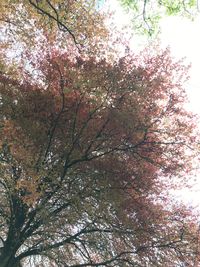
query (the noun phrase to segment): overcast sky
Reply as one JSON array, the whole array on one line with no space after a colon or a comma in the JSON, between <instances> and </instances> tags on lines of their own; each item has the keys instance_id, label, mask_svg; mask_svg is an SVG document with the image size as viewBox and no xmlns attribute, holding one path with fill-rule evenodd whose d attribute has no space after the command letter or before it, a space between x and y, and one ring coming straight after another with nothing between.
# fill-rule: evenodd
<instances>
[{"instance_id":1,"label":"overcast sky","mask_svg":"<svg viewBox=\"0 0 200 267\"><path fill-rule=\"evenodd\" d=\"M173 55L179 58L186 57L186 62L191 63L191 67L190 74L191 78L188 84L187 89L188 94L191 103L190 107L192 110L200 115L200 17L196 18L193 22L187 19L174 17L169 17L162 20L161 26L162 25L161 41L164 46L170 45L171 49Z\"/></svg>"}]
</instances>

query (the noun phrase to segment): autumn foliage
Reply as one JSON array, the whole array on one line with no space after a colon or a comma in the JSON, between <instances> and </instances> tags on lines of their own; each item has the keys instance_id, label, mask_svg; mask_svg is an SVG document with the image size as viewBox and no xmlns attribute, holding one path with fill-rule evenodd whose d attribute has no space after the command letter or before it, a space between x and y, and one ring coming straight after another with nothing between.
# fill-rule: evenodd
<instances>
[{"instance_id":1,"label":"autumn foliage","mask_svg":"<svg viewBox=\"0 0 200 267\"><path fill-rule=\"evenodd\" d=\"M25 53L22 63L16 68L9 67L5 60L0 77L1 150L0 154L1 172L0 236L1 240L0 267L26 266L30 260L35 266L149 266L199 266L198 246L199 230L195 219L189 210L170 201L167 192L171 188L187 182L187 175L192 168L192 159L194 155L196 138L194 130L194 121L192 115L184 110L185 94L182 85L186 76L186 68L179 62L173 62L167 49L150 55L146 50L140 56L128 55L114 62L92 56L71 56L70 52L54 47L48 50L44 48L37 53Z\"/></svg>"},{"instance_id":2,"label":"autumn foliage","mask_svg":"<svg viewBox=\"0 0 200 267\"><path fill-rule=\"evenodd\" d=\"M72 43L76 46L74 49L78 50L90 48L90 52L101 46L103 42L108 41L108 30L105 26L104 20L105 16L102 12L98 12L97 7L97 1L93 0L68 0L64 1L60 0L2 0L0 3L0 27L3 38L3 47L5 46L13 47L14 44L18 43L18 51L20 46L28 45L29 49L36 47L41 40L39 37L45 35L57 42L59 46L66 47L70 46L72 50Z\"/></svg>"}]
</instances>

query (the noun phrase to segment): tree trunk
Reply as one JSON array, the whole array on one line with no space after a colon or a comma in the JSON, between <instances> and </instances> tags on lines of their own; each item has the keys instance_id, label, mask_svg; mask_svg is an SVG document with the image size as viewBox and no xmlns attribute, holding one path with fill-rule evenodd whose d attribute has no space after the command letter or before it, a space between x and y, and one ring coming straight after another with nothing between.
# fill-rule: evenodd
<instances>
[{"instance_id":1,"label":"tree trunk","mask_svg":"<svg viewBox=\"0 0 200 267\"><path fill-rule=\"evenodd\" d=\"M16 260L15 255L14 257L11 253L10 255L8 251L7 254L3 253L0 257L0 267L21 267L21 266L20 262Z\"/></svg>"}]
</instances>

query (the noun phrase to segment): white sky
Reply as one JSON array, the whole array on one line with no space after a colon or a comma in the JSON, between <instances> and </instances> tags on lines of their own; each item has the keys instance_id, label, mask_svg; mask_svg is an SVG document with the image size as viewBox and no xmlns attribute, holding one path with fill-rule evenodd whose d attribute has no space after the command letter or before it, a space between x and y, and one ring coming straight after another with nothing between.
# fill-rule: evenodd
<instances>
[{"instance_id":1,"label":"white sky","mask_svg":"<svg viewBox=\"0 0 200 267\"><path fill-rule=\"evenodd\" d=\"M187 87L188 96L191 102L190 107L194 112L200 114L200 100L199 102L200 96L200 17L196 18L193 22L187 19L175 17L169 17L164 19L161 23L162 32L161 35L161 41L163 46L169 45L171 49L173 56L180 58L182 57L186 57L186 62L191 63L191 67L190 74L191 77Z\"/></svg>"},{"instance_id":2,"label":"white sky","mask_svg":"<svg viewBox=\"0 0 200 267\"><path fill-rule=\"evenodd\" d=\"M184 57L186 60L185 62L190 64L191 62L190 77L191 77L186 87L190 104L188 105L190 110L200 115L200 16L193 21L188 19L179 17L169 17L162 19L161 24L161 31L160 40L162 48L169 46L171 50L173 56L179 59ZM197 185L193 188L184 190L177 194L180 198L182 200L197 206L200 207L200 173L197 177ZM114 22L121 28L125 25L130 24L128 16L124 13L119 4L118 0L108 0L109 6L116 11L115 18ZM132 42L135 49L139 47L145 46L145 42L146 42L144 37L134 37Z\"/></svg>"}]
</instances>

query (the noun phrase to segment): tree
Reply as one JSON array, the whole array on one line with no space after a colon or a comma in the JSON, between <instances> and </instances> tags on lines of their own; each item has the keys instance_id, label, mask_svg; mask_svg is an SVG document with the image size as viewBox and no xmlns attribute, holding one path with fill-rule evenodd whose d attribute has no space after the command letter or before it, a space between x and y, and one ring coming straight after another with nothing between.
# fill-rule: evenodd
<instances>
[{"instance_id":1,"label":"tree","mask_svg":"<svg viewBox=\"0 0 200 267\"><path fill-rule=\"evenodd\" d=\"M1 197L0 210L0 238L1 242L0 267L11 267L26 266L31 262L36 266L60 266L64 267L103 266L184 266L199 266L199 232L195 217L186 208L169 201L166 192L173 187L173 177L176 177L174 187L184 182L192 166L192 159L194 155L196 136L194 130L193 116L184 110L185 93L182 85L187 69L179 62L173 62L168 51L153 53L143 52L141 56L128 55L114 62L109 62L98 57L82 56L72 57L70 51L66 52L55 47L47 48L46 44L36 55L35 51L25 53L23 61L18 69L8 65L4 57L0 75L1 115L1 145L0 160L1 164L0 193Z\"/></svg>"},{"instance_id":2,"label":"tree","mask_svg":"<svg viewBox=\"0 0 200 267\"><path fill-rule=\"evenodd\" d=\"M141 1L133 0L120 0L123 6L132 14L133 18L132 22L135 28L141 33L146 33L150 35L157 33L159 24L159 22L163 16L179 15L187 17L191 19L195 17L199 11L198 1L194 0L187 0L189 1L181 0L161 0L153 1L145 0Z\"/></svg>"}]
</instances>

